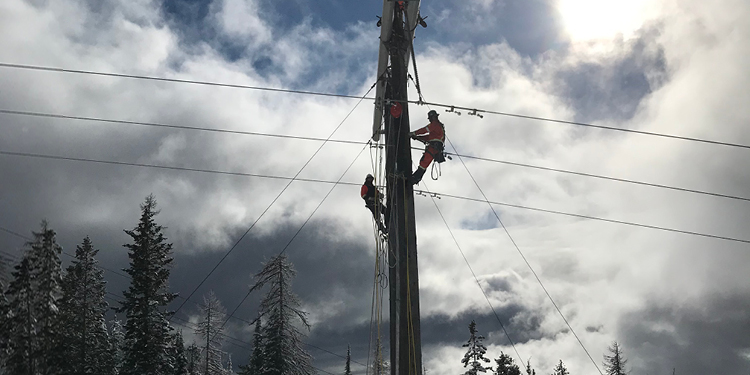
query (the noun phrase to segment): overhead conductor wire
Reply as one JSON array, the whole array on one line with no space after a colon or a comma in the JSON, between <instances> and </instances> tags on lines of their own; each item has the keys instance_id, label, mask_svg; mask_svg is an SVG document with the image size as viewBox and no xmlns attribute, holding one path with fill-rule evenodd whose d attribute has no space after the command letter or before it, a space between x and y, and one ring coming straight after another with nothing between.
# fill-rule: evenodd
<instances>
[{"instance_id":1,"label":"overhead conductor wire","mask_svg":"<svg viewBox=\"0 0 750 375\"><path fill-rule=\"evenodd\" d=\"M216 174L261 178L292 180L294 177L289 177L205 169L180 167L175 166L125 162L63 156L9 151L0 150L0 155L70 161L137 167ZM745 239L684 230L621 220L611 219L601 217L554 210L495 201L490 201L491 204L539 212L605 222L662 231L741 243L750 244L750 239ZM446 197L461 200L480 202L486 202L486 200L451 194L434 192L442 197ZM318 179L298 178L294 181L328 184L335 184L336 181ZM361 186L361 183L341 181L338 185Z\"/></svg>"},{"instance_id":2,"label":"overhead conductor wire","mask_svg":"<svg viewBox=\"0 0 750 375\"><path fill-rule=\"evenodd\" d=\"M361 98L357 96L300 90L285 89L204 81L185 79L179 79L141 75L103 72L95 71L41 66L37 65L6 63L0 62L0 68L6 68L65 73L102 76L156 81L176 83L201 85L284 93L288 93L317 96L367 100L374 100L375 98L367 97ZM438 103L426 102L421 100L391 100L398 102L422 105L427 104L436 107L458 109L478 113L482 113L533 120L537 121L548 122L614 131L666 138L731 147L750 149L749 145L669 134L608 126L536 116L519 114L499 111Z\"/></svg>"},{"instance_id":3,"label":"overhead conductor wire","mask_svg":"<svg viewBox=\"0 0 750 375\"><path fill-rule=\"evenodd\" d=\"M504 230L506 234L524 261L555 308L590 360L600 374L603 374L598 365L591 355L588 350L558 306L538 275L535 271L506 227L500 218L493 205L492 205L487 197L461 157L459 155L459 159L477 188L483 196L484 200L490 207L494 215ZM446 136L446 139L453 149L458 155L458 151L454 144Z\"/></svg>"},{"instance_id":4,"label":"overhead conductor wire","mask_svg":"<svg viewBox=\"0 0 750 375\"><path fill-rule=\"evenodd\" d=\"M278 138L313 141L326 142L325 138L245 131L226 129L156 123L81 116L29 111L23 111L0 109L0 114L48 118L94 122L99 122L122 125L141 126L185 130L244 135ZM615 177L542 166L464 154L454 154L461 157L488 162L509 165L519 167L573 175L651 187L696 194L743 201L750 201L750 198L701 190ZM356 144L366 144L367 142L348 140L329 139L327 143ZM411 147L415 150L423 150L423 148ZM380 172L375 177L380 178ZM454 155L452 152L447 154Z\"/></svg>"},{"instance_id":5,"label":"overhead conductor wire","mask_svg":"<svg viewBox=\"0 0 750 375\"><path fill-rule=\"evenodd\" d=\"M305 345L346 360L346 357L342 355L317 346L309 343L302 343ZM28 237L6 228L0 226L0 231L4 232L28 241L34 241ZM120 276L129 280L131 279L131 277L101 265L97 263L97 267L105 271L107 271ZM3 250L0 250L0 252L8 256L12 260L18 262L18 255L13 254ZM234 316L230 317L249 324L253 324L250 321ZM367 368L367 365L352 359L351 362ZM75 256L64 251L63 250L62 254L72 258L76 258ZM201 303L194 301L189 301L198 306L202 306ZM173 318L187 323L187 321L178 317ZM120 296L110 292L107 293L117 297L121 297ZM221 334L228 338L233 338L225 334ZM185 298L177 295L177 298Z\"/></svg>"},{"instance_id":6,"label":"overhead conductor wire","mask_svg":"<svg viewBox=\"0 0 750 375\"><path fill-rule=\"evenodd\" d=\"M298 177L325 145L327 142L323 142L313 154L279 193L259 216L211 270L186 298L186 299L190 299L220 265L233 251L250 231L268 211L288 188ZM327 138L328 141L345 122L369 93L376 85L372 85L343 119L330 134ZM174 312L175 315L184 306L185 302L183 302Z\"/></svg>"}]
</instances>

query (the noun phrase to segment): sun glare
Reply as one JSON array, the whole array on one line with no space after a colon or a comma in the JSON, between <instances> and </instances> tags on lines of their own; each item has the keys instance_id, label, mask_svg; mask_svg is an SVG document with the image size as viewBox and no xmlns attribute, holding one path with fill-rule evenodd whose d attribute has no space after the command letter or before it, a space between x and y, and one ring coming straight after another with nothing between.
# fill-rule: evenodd
<instances>
[{"instance_id":1,"label":"sun glare","mask_svg":"<svg viewBox=\"0 0 750 375\"><path fill-rule=\"evenodd\" d=\"M626 38L630 37L644 23L646 16L646 10L649 0L558 0L558 10L562 17L567 32L573 41L583 41L603 39L611 39L620 33Z\"/></svg>"}]
</instances>

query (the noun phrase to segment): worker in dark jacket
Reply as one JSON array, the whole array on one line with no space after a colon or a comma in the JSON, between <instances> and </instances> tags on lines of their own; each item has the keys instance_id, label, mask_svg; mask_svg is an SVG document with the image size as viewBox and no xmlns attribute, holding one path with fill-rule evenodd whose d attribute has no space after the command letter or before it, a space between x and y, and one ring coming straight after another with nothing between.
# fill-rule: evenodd
<instances>
[{"instance_id":1,"label":"worker in dark jacket","mask_svg":"<svg viewBox=\"0 0 750 375\"><path fill-rule=\"evenodd\" d=\"M440 163L442 160L444 147L445 135L444 125L438 119L438 113L434 110L428 111L428 119L430 122L428 125L408 134L411 138L425 143L426 147L417 169L412 176L412 184L419 184L427 168L435 158Z\"/></svg>"},{"instance_id":2,"label":"worker in dark jacket","mask_svg":"<svg viewBox=\"0 0 750 375\"><path fill-rule=\"evenodd\" d=\"M365 206L371 211L380 231L385 235L387 232L387 224L384 224L381 219L381 215L385 215L386 221L389 216L387 207L382 202L382 197L378 189L374 185L374 176L369 173L366 177L365 181L361 188L361 196L365 201Z\"/></svg>"}]
</instances>

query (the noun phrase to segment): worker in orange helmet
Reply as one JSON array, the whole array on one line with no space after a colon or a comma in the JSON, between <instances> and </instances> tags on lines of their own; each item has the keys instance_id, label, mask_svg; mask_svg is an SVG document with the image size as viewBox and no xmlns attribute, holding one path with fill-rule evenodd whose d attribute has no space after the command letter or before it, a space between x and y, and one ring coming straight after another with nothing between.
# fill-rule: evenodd
<instances>
[{"instance_id":1,"label":"worker in orange helmet","mask_svg":"<svg viewBox=\"0 0 750 375\"><path fill-rule=\"evenodd\" d=\"M411 180L413 184L418 184L421 180L427 168L435 158L440 163L443 159L443 155L445 135L444 125L438 119L438 113L434 110L428 111L428 120L431 122L426 126L415 131L409 133L410 138L423 142L426 146L418 167L412 176Z\"/></svg>"},{"instance_id":2,"label":"worker in orange helmet","mask_svg":"<svg viewBox=\"0 0 750 375\"><path fill-rule=\"evenodd\" d=\"M365 181L361 188L361 196L365 201L365 206L371 211L380 231L384 234L387 234L387 224L384 224L381 215L385 215L386 221L389 217L388 209L382 202L382 196L380 192L374 184L374 176L369 173L366 177Z\"/></svg>"}]
</instances>

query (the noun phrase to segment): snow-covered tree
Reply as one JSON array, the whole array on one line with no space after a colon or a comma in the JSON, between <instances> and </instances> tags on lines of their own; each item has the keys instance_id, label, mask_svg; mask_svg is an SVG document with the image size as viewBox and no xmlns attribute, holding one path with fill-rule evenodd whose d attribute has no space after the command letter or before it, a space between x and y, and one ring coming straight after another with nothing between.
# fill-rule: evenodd
<instances>
[{"instance_id":1,"label":"snow-covered tree","mask_svg":"<svg viewBox=\"0 0 750 375\"><path fill-rule=\"evenodd\" d=\"M560 360L558 364L553 370L553 371L552 375L568 375L570 374L564 364L562 360Z\"/></svg>"},{"instance_id":2,"label":"snow-covered tree","mask_svg":"<svg viewBox=\"0 0 750 375\"><path fill-rule=\"evenodd\" d=\"M59 310L58 303L62 294L61 286L62 274L60 255L63 248L57 244L55 231L50 229L47 222L43 219L40 232L32 232L34 239L27 244L29 248L27 254L29 261L34 297L33 315L36 320L35 326L37 343L33 355L37 363L36 370L39 375L46 375L56 372L55 356L57 347Z\"/></svg>"},{"instance_id":3,"label":"snow-covered tree","mask_svg":"<svg viewBox=\"0 0 750 375\"><path fill-rule=\"evenodd\" d=\"M170 354L170 362L172 366L172 375L188 375L188 361L181 329L173 334L169 352Z\"/></svg>"},{"instance_id":4,"label":"snow-covered tree","mask_svg":"<svg viewBox=\"0 0 750 375\"><path fill-rule=\"evenodd\" d=\"M263 370L264 356L263 344L264 346L264 339L261 326L261 319L259 315L255 322L255 327L253 337L253 346L248 365L244 366L240 366L241 371L240 372L241 375L261 374Z\"/></svg>"},{"instance_id":5,"label":"snow-covered tree","mask_svg":"<svg viewBox=\"0 0 750 375\"><path fill-rule=\"evenodd\" d=\"M9 300L9 313L6 323L8 342L8 354L6 360L6 371L10 374L36 374L34 355L38 346L37 340L36 319L34 312L34 295L35 291L32 284L31 260L25 255L12 273L13 279L9 285L7 293Z\"/></svg>"},{"instance_id":6,"label":"snow-covered tree","mask_svg":"<svg viewBox=\"0 0 750 375\"><path fill-rule=\"evenodd\" d=\"M312 357L302 347L302 340L303 334L296 324L308 329L310 328L305 312L300 309L300 302L298 298L292 291L291 286L292 280L296 273L293 267L284 255L279 255L270 259L259 273L255 275L256 281L251 290L268 286L269 290L260 303L260 315L267 320L264 330L264 361L263 374L270 375L309 375L314 373L311 363Z\"/></svg>"},{"instance_id":7,"label":"snow-covered tree","mask_svg":"<svg viewBox=\"0 0 750 375\"><path fill-rule=\"evenodd\" d=\"M514 363L514 361L510 355L506 354L501 351L500 355L495 361L497 366L495 372L498 375L522 375L519 366Z\"/></svg>"},{"instance_id":8,"label":"snow-covered tree","mask_svg":"<svg viewBox=\"0 0 750 375\"><path fill-rule=\"evenodd\" d=\"M85 237L81 245L77 246L74 260L67 270L62 282L63 297L60 304L60 318L59 322L60 330L58 349L61 359L57 365L60 374L100 374L105 375L114 373L114 360L109 335L106 327L105 316L108 309L108 304L104 298L106 294L106 283L103 276L103 271L98 266L95 257L98 252L94 247L89 237Z\"/></svg>"},{"instance_id":9,"label":"snow-covered tree","mask_svg":"<svg viewBox=\"0 0 750 375\"><path fill-rule=\"evenodd\" d=\"M465 367L469 366L470 368L463 374L468 375L476 375L479 373L485 373L489 368L491 371L491 367L486 367L482 364L491 362L485 356L487 348L483 344L484 337L477 334L476 324L473 320L469 325L470 337L466 343L461 346L468 348L464 357L461 361Z\"/></svg>"},{"instance_id":10,"label":"snow-covered tree","mask_svg":"<svg viewBox=\"0 0 750 375\"><path fill-rule=\"evenodd\" d=\"M527 360L526 373L528 375L536 375L535 369L534 371L532 368L530 362L530 360Z\"/></svg>"},{"instance_id":11,"label":"snow-covered tree","mask_svg":"<svg viewBox=\"0 0 750 375\"><path fill-rule=\"evenodd\" d=\"M223 328L226 317L226 310L212 291L210 291L203 299L203 305L201 305L201 318L197 325L195 332L198 336L202 338L202 360L201 367L203 375L222 375L225 371L221 361L224 353L221 349L224 341Z\"/></svg>"},{"instance_id":12,"label":"snow-covered tree","mask_svg":"<svg viewBox=\"0 0 750 375\"><path fill-rule=\"evenodd\" d=\"M201 374L200 367L201 359L200 352L200 348L195 344L197 343L192 343L186 350L187 361L187 365L186 367L188 375L197 375Z\"/></svg>"},{"instance_id":13,"label":"snow-covered tree","mask_svg":"<svg viewBox=\"0 0 750 375\"><path fill-rule=\"evenodd\" d=\"M352 375L351 368L351 348L348 344L346 358L344 375Z\"/></svg>"},{"instance_id":14,"label":"snow-covered tree","mask_svg":"<svg viewBox=\"0 0 750 375\"><path fill-rule=\"evenodd\" d=\"M116 375L120 373L120 369L124 361L124 345L125 337L121 321L115 317L111 324L110 342L109 347L112 352L113 368L113 373Z\"/></svg>"},{"instance_id":15,"label":"snow-covered tree","mask_svg":"<svg viewBox=\"0 0 750 375\"><path fill-rule=\"evenodd\" d=\"M5 285L3 281L0 281L0 332L9 332L8 322L10 310L9 303L5 294ZM0 375L6 375L5 366L5 362L7 358L8 352L9 339L8 335L4 334L0 336Z\"/></svg>"},{"instance_id":16,"label":"snow-covered tree","mask_svg":"<svg viewBox=\"0 0 750 375\"><path fill-rule=\"evenodd\" d=\"M370 373L374 375L386 375L390 374L390 362L385 359L386 355L383 349L382 342L378 336L375 346L373 350L373 360Z\"/></svg>"},{"instance_id":17,"label":"snow-covered tree","mask_svg":"<svg viewBox=\"0 0 750 375\"><path fill-rule=\"evenodd\" d=\"M609 354L604 354L604 362L605 374L610 375L623 375L627 374L626 369L626 365L627 361L622 350L621 346L615 341L608 348Z\"/></svg>"},{"instance_id":18,"label":"snow-covered tree","mask_svg":"<svg viewBox=\"0 0 750 375\"><path fill-rule=\"evenodd\" d=\"M134 230L124 230L132 239L132 243L124 245L129 251L130 265L125 271L131 276L131 285L123 294L125 299L117 310L126 314L124 351L125 357L120 373L127 375L167 375L171 372L168 349L172 340L166 307L176 296L168 291L168 281L170 272L172 244L167 242L163 232L164 228L153 220L158 213L155 198L150 194L141 206L141 218Z\"/></svg>"}]
</instances>

